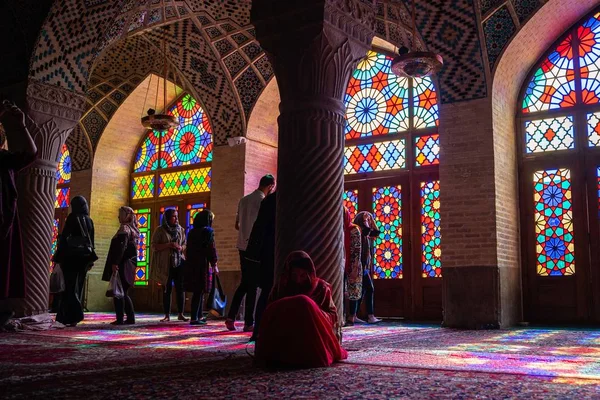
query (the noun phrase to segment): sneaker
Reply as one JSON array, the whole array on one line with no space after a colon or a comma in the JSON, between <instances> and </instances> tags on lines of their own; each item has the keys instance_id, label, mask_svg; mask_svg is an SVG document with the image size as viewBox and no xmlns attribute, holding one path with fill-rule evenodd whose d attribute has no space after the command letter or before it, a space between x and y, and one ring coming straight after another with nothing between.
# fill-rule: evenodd
<instances>
[{"instance_id":1,"label":"sneaker","mask_svg":"<svg viewBox=\"0 0 600 400\"><path fill-rule=\"evenodd\" d=\"M190 325L196 325L194 326L201 325L206 325L206 321L198 320L192 320L191 322L190 320Z\"/></svg>"},{"instance_id":2,"label":"sneaker","mask_svg":"<svg viewBox=\"0 0 600 400\"><path fill-rule=\"evenodd\" d=\"M382 321L380 320L382 319L379 319L373 316L369 316L368 320L368 324L376 324Z\"/></svg>"},{"instance_id":3,"label":"sneaker","mask_svg":"<svg viewBox=\"0 0 600 400\"><path fill-rule=\"evenodd\" d=\"M245 325L243 329L243 332L253 332L254 328L254 325Z\"/></svg>"},{"instance_id":4,"label":"sneaker","mask_svg":"<svg viewBox=\"0 0 600 400\"><path fill-rule=\"evenodd\" d=\"M360 319L356 317L354 320L354 323L357 324L363 324L367 323L365 321Z\"/></svg>"},{"instance_id":5,"label":"sneaker","mask_svg":"<svg viewBox=\"0 0 600 400\"><path fill-rule=\"evenodd\" d=\"M235 323L233 320L228 318L225 322L226 328L230 331L234 331L236 330Z\"/></svg>"},{"instance_id":6,"label":"sneaker","mask_svg":"<svg viewBox=\"0 0 600 400\"><path fill-rule=\"evenodd\" d=\"M125 323L122 321L116 320L112 322L111 321L110 325L122 325Z\"/></svg>"},{"instance_id":7,"label":"sneaker","mask_svg":"<svg viewBox=\"0 0 600 400\"><path fill-rule=\"evenodd\" d=\"M186 317L182 315L178 315L178 321L182 321L185 322L189 321L189 318L186 318Z\"/></svg>"}]
</instances>

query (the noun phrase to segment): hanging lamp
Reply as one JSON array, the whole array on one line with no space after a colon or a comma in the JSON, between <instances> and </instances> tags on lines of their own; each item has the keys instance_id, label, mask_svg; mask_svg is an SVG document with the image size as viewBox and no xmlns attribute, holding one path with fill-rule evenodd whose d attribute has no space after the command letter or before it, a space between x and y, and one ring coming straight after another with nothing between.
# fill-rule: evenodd
<instances>
[{"instance_id":1,"label":"hanging lamp","mask_svg":"<svg viewBox=\"0 0 600 400\"><path fill-rule=\"evenodd\" d=\"M414 51L416 39L415 0L412 0L412 40L410 52L406 47L399 50L400 54L393 59L391 68L392 72L398 76L410 77L415 78L420 78L433 75L440 71L443 65L443 58L438 53L423 51Z\"/></svg>"},{"instance_id":2,"label":"hanging lamp","mask_svg":"<svg viewBox=\"0 0 600 400\"><path fill-rule=\"evenodd\" d=\"M164 76L158 78L157 87L157 91L153 108L148 109L146 112L147 115L141 118L142 125L146 128L161 132L166 131L173 127L177 126L179 122L175 116L166 114L167 104L167 90L168 66L166 52L166 42L163 37L163 58L164 56L163 72ZM160 90L160 83L162 77L163 89L163 96L162 113L158 113L156 112L158 105L158 97ZM150 90L152 80L152 76L151 76L146 95L146 99ZM144 102L144 109L146 106L146 100Z\"/></svg>"}]
</instances>

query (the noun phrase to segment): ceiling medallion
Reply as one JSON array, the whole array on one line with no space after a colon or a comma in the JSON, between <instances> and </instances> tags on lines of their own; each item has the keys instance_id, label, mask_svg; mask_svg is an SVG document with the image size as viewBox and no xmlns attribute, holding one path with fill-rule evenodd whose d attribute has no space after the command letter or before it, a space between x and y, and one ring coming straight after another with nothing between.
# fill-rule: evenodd
<instances>
[{"instance_id":1,"label":"ceiling medallion","mask_svg":"<svg viewBox=\"0 0 600 400\"><path fill-rule=\"evenodd\" d=\"M412 0L412 41L411 50L403 46L399 51L399 55L393 59L391 68L392 72L398 76L417 78L421 78L433 75L439 72L443 65L443 58L437 53L425 51L414 51L414 47L416 38L415 4L417 0Z\"/></svg>"}]
</instances>

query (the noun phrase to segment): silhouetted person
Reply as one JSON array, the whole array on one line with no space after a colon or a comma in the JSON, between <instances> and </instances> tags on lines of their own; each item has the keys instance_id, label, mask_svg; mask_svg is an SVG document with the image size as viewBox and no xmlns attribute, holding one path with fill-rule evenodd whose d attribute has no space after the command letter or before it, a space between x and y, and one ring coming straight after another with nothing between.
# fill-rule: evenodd
<instances>
[{"instance_id":1,"label":"silhouetted person","mask_svg":"<svg viewBox=\"0 0 600 400\"><path fill-rule=\"evenodd\" d=\"M94 251L94 224L89 215L89 209L86 199L82 196L76 196L71 201L71 211L66 220L54 259L60 264L65 279L65 290L61 295L60 306L55 320L68 326L74 326L84 319L83 308L81 302L82 289L87 272L93 265L97 258ZM75 246L70 243L87 243L92 251L84 251L81 246Z\"/></svg>"},{"instance_id":2,"label":"silhouetted person","mask_svg":"<svg viewBox=\"0 0 600 400\"><path fill-rule=\"evenodd\" d=\"M21 110L9 101L5 100L0 107L0 158L0 299L15 298L23 298L25 294L25 270L17 205L16 174L29 165L35 160L37 149L25 125L25 116ZM2 310L0 314L0 327L12 316L12 310ZM8 140L8 150L5 148Z\"/></svg>"},{"instance_id":3,"label":"silhouetted person","mask_svg":"<svg viewBox=\"0 0 600 400\"><path fill-rule=\"evenodd\" d=\"M250 236L260 208L261 203L265 197L272 192L275 186L275 178L270 174L262 177L257 189L239 201L235 227L238 231L238 239L237 246L239 251L242 277L241 282L234 295L230 308L226 322L226 327L230 330L235 330L235 326L234 322L243 298L246 297L245 304L245 317L244 332L252 331L254 327L254 308L256 300L257 280L257 265L246 258L246 250Z\"/></svg>"},{"instance_id":4,"label":"silhouetted person","mask_svg":"<svg viewBox=\"0 0 600 400\"><path fill-rule=\"evenodd\" d=\"M256 306L254 331L250 341L256 341L263 313L267 305L269 296L274 283L275 265L275 233L276 211L276 191L266 197L261 204L258 216L255 223L249 240L249 244L247 250L247 258L258 262L258 284L261 289L261 293Z\"/></svg>"},{"instance_id":5,"label":"silhouetted person","mask_svg":"<svg viewBox=\"0 0 600 400\"><path fill-rule=\"evenodd\" d=\"M134 285L137 251L137 246L140 234L138 227L137 220L134 210L126 206L122 206L119 210L118 218L120 225L118 230L111 240L110 246L102 278L105 281L110 281L113 273L117 271L123 290L124 298L113 297L115 307L116 319L112 325L135 324L135 319L133 303L128 293L129 289ZM126 314L127 320L123 319Z\"/></svg>"}]
</instances>

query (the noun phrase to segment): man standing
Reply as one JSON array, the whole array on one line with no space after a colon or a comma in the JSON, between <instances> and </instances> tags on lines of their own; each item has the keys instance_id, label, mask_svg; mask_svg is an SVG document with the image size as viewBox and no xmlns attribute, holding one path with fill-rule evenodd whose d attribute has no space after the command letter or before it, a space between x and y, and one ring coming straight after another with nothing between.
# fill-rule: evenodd
<instances>
[{"instance_id":1,"label":"man standing","mask_svg":"<svg viewBox=\"0 0 600 400\"><path fill-rule=\"evenodd\" d=\"M234 295L226 322L226 328L234 332L235 328L234 322L244 295L246 296L245 306L245 319L244 332L249 332L253 331L254 321L254 309L256 297L257 283L257 264L247 259L245 254L248 241L262 201L266 196L272 192L275 186L275 178L270 174L261 177L258 189L241 199L238 205L238 209L235 228L238 230L238 238L237 247L239 251L242 277L241 282Z\"/></svg>"}]
</instances>

